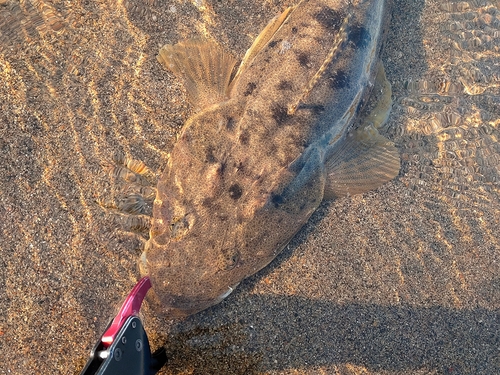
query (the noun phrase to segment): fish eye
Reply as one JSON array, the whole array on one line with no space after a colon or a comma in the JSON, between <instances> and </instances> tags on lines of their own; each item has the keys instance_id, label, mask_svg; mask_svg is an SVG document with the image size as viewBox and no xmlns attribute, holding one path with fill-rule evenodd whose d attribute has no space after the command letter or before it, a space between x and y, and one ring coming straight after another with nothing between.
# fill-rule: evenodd
<instances>
[{"instance_id":1,"label":"fish eye","mask_svg":"<svg viewBox=\"0 0 500 375\"><path fill-rule=\"evenodd\" d=\"M183 216L185 217L179 218L174 218L171 223L170 226L171 237L174 239L179 239L183 237L188 233L190 228L190 224L188 219L188 215Z\"/></svg>"},{"instance_id":2,"label":"fish eye","mask_svg":"<svg viewBox=\"0 0 500 375\"><path fill-rule=\"evenodd\" d=\"M223 269L227 271L232 270L238 263L240 259L240 253L237 249L227 250L227 249L222 251L223 255Z\"/></svg>"}]
</instances>

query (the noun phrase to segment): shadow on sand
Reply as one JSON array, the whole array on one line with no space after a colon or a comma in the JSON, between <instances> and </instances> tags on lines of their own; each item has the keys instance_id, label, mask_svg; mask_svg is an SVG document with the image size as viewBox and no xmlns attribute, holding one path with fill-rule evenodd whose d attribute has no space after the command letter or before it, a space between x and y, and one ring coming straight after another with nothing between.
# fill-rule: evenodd
<instances>
[{"instance_id":1,"label":"shadow on sand","mask_svg":"<svg viewBox=\"0 0 500 375\"><path fill-rule=\"evenodd\" d=\"M252 295L246 302L247 306L237 318L232 320L219 316L209 324L192 328L189 321L176 327L180 332L169 337L166 344L170 360L168 368L175 371L191 369L193 374L246 374L289 369L302 369L347 364L362 366L374 371L404 372L421 369L442 374L492 374L500 371L500 358L498 354L500 343L500 312L480 308L471 310L457 310L438 307L355 305L341 306L333 303L302 298L264 295L260 296Z\"/></svg>"}]
</instances>

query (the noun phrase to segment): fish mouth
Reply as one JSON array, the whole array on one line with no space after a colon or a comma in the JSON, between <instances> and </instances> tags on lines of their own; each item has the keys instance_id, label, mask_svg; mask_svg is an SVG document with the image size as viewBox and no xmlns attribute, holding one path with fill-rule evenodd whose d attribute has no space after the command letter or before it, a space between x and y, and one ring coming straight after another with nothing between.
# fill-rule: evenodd
<instances>
[{"instance_id":1,"label":"fish mouth","mask_svg":"<svg viewBox=\"0 0 500 375\"><path fill-rule=\"evenodd\" d=\"M218 296L209 298L204 298L200 295L191 297L184 295L171 295L162 293L161 284L159 289L155 288L154 276L152 279L152 288L148 293L148 299L156 305L159 311L170 318L179 318L189 316L208 308L219 303L230 295L239 284L239 282L231 286L229 286L221 293ZM138 265L140 273L142 277L147 276L151 277L147 256L148 244L147 244L139 259Z\"/></svg>"},{"instance_id":2,"label":"fish mouth","mask_svg":"<svg viewBox=\"0 0 500 375\"><path fill-rule=\"evenodd\" d=\"M222 293L218 296L214 298L206 299L199 299L179 298L175 304L169 306L168 304L162 304L167 314L173 317L179 317L192 315L196 313L207 309L213 306L218 304L232 293L239 283L229 287ZM154 291L154 285L153 288Z\"/></svg>"},{"instance_id":3,"label":"fish mouth","mask_svg":"<svg viewBox=\"0 0 500 375\"><path fill-rule=\"evenodd\" d=\"M239 283L230 287L218 296L216 298L206 299L192 299L184 297L177 297L175 302L171 301L169 303L160 297L162 293L158 294L153 285L152 289L149 290L147 298L152 304L154 309L160 314L169 319L173 319L184 318L207 309L218 304L232 293Z\"/></svg>"},{"instance_id":4,"label":"fish mouth","mask_svg":"<svg viewBox=\"0 0 500 375\"><path fill-rule=\"evenodd\" d=\"M218 301L217 303L221 301L230 295L238 285L240 283L236 283L233 287L228 287L228 290L220 295L216 300Z\"/></svg>"}]
</instances>

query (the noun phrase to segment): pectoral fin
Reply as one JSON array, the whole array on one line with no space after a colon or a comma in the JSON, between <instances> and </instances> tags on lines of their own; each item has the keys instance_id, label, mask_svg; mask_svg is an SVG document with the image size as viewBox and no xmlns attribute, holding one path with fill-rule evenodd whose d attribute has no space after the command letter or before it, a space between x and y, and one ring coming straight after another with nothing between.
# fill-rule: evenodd
<instances>
[{"instance_id":1,"label":"pectoral fin","mask_svg":"<svg viewBox=\"0 0 500 375\"><path fill-rule=\"evenodd\" d=\"M230 77L237 60L227 53L219 46L216 43L200 39L190 39L178 43L174 45L166 45L161 48L157 57L158 61L167 69L174 73L178 78L182 80L189 96L190 102L194 105L196 109L202 109L216 103L222 102L228 98Z\"/></svg>"},{"instance_id":2,"label":"pectoral fin","mask_svg":"<svg viewBox=\"0 0 500 375\"><path fill-rule=\"evenodd\" d=\"M324 199L331 199L349 194L356 194L363 193L376 188L394 178L399 173L400 165L399 154L393 143L378 133L378 129L386 122L392 107L392 93L391 86L386 77L383 65L379 63L374 88L370 101L373 105L371 111L365 115L359 126L327 149L326 166L327 179Z\"/></svg>"},{"instance_id":3,"label":"pectoral fin","mask_svg":"<svg viewBox=\"0 0 500 375\"><path fill-rule=\"evenodd\" d=\"M399 173L400 165L399 153L394 144L380 134L372 124L348 133L345 137L334 144L328 151L326 163L327 178L324 199L331 199L349 194L360 194L376 188L393 179Z\"/></svg>"}]
</instances>

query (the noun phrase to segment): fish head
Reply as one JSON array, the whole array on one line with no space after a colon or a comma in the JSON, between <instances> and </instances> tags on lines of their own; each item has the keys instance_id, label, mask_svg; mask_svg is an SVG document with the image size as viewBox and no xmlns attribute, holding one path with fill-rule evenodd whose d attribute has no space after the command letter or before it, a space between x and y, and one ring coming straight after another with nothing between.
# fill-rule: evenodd
<instances>
[{"instance_id":1,"label":"fish head","mask_svg":"<svg viewBox=\"0 0 500 375\"><path fill-rule=\"evenodd\" d=\"M233 281L234 277L233 270L238 266L239 254L237 250L228 249L224 254L217 246L216 234L207 239L207 233L196 233L198 225L202 225L191 219L193 215L189 215L178 222L177 237L168 239L164 242L164 236L155 237L147 242L145 250L141 258L141 273L148 275L152 281L153 289L152 288L153 298L163 314L169 317L184 317L206 309L220 302L231 293L238 283ZM199 236L205 235L204 240Z\"/></svg>"},{"instance_id":2,"label":"fish head","mask_svg":"<svg viewBox=\"0 0 500 375\"><path fill-rule=\"evenodd\" d=\"M246 183L240 180L235 182L236 167L230 156L225 157L230 151L223 148L230 144L223 134L205 133L218 130L207 126L198 126L194 118L180 137L175 147L158 184L157 194L153 208L153 219L149 238L140 262L141 273L150 277L157 299L167 315L174 316L189 315L218 303L228 295L246 274L241 264L242 228L243 214L240 207L248 207L247 202L242 190ZM210 116L211 121L218 121L219 116ZM205 114L200 121L206 122L209 115Z\"/></svg>"},{"instance_id":3,"label":"fish head","mask_svg":"<svg viewBox=\"0 0 500 375\"><path fill-rule=\"evenodd\" d=\"M191 315L218 303L230 294L242 277L240 273L240 251L231 221L215 210L197 209L189 205L182 207L167 199L160 204L161 215L157 213L151 231L153 235L147 243L141 259L141 272L150 276L154 292L165 314L173 317ZM182 209L184 214L178 214Z\"/></svg>"}]
</instances>

